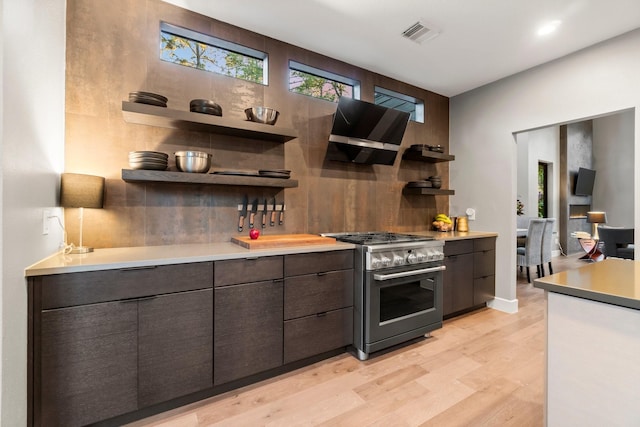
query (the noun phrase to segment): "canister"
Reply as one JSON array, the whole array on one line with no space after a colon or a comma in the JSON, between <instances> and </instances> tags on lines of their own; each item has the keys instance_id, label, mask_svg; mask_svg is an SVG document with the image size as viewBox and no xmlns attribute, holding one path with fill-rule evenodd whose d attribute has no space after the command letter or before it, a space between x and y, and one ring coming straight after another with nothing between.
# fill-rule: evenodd
<instances>
[{"instance_id":1,"label":"canister","mask_svg":"<svg viewBox=\"0 0 640 427\"><path fill-rule=\"evenodd\" d=\"M466 216L459 216L457 219L457 231L466 232L469 230L468 227L468 217Z\"/></svg>"}]
</instances>

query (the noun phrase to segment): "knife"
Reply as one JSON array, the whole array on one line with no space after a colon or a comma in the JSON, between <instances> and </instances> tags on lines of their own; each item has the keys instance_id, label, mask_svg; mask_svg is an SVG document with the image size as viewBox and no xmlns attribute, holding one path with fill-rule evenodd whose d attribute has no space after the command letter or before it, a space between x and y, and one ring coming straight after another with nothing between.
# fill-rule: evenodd
<instances>
[{"instance_id":1,"label":"knife","mask_svg":"<svg viewBox=\"0 0 640 427\"><path fill-rule=\"evenodd\" d=\"M277 211L276 204L276 200L274 196L273 200L273 204L270 221L270 226L274 226L275 224L276 216L277 214L276 209Z\"/></svg>"},{"instance_id":2,"label":"knife","mask_svg":"<svg viewBox=\"0 0 640 427\"><path fill-rule=\"evenodd\" d=\"M279 218L279 225L283 225L284 217L284 209L285 207L284 200L283 200L280 211Z\"/></svg>"},{"instance_id":3,"label":"knife","mask_svg":"<svg viewBox=\"0 0 640 427\"><path fill-rule=\"evenodd\" d=\"M262 217L262 228L265 228L266 226L266 220L268 213L268 209L267 200L265 197L264 201Z\"/></svg>"},{"instance_id":4,"label":"knife","mask_svg":"<svg viewBox=\"0 0 640 427\"><path fill-rule=\"evenodd\" d=\"M248 198L245 194L243 201L242 209L240 212L240 214L238 226L238 231L241 232L243 231L244 223L245 219L247 215L248 199Z\"/></svg>"},{"instance_id":5,"label":"knife","mask_svg":"<svg viewBox=\"0 0 640 427\"><path fill-rule=\"evenodd\" d=\"M254 224L255 216L257 212L258 208L258 200L256 197L253 202L249 219L249 228L254 228Z\"/></svg>"}]
</instances>

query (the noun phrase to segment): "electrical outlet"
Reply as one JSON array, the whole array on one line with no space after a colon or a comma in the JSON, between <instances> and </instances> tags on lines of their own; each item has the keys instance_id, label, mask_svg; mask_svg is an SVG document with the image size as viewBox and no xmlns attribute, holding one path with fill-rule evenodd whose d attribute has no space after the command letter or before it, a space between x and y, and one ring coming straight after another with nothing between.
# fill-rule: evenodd
<instances>
[{"instance_id":1,"label":"electrical outlet","mask_svg":"<svg viewBox=\"0 0 640 427\"><path fill-rule=\"evenodd\" d=\"M44 209L43 211L42 224L42 234L44 235L48 235L49 233L49 219L51 215L51 211L48 209Z\"/></svg>"}]
</instances>

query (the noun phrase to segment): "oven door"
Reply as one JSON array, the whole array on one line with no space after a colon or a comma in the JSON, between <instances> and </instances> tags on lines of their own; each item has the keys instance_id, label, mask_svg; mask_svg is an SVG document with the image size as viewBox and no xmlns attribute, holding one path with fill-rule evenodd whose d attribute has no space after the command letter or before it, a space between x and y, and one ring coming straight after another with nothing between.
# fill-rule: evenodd
<instances>
[{"instance_id":1,"label":"oven door","mask_svg":"<svg viewBox=\"0 0 640 427\"><path fill-rule=\"evenodd\" d=\"M371 271L366 274L367 309L368 315L365 316L365 341L368 352L373 351L417 337L442 326L442 316L443 272L445 267L439 263L426 264L428 265L393 268L376 271Z\"/></svg>"}]
</instances>

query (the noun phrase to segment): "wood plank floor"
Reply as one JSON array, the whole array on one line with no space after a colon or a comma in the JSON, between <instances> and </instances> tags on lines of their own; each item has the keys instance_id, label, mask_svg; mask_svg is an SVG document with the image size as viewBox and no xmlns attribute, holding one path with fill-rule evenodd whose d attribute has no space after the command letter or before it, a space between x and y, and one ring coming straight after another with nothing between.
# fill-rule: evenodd
<instances>
[{"instance_id":1,"label":"wood plank floor","mask_svg":"<svg viewBox=\"0 0 640 427\"><path fill-rule=\"evenodd\" d=\"M490 309L483 309L446 321L443 328L432 333L430 337L375 356L363 363L347 353L269 380L133 423L130 427L261 426L457 426L543 426L544 348L544 293L526 282L526 273L517 275L518 314L508 314ZM575 256L553 258L554 272L585 265Z\"/></svg>"}]
</instances>

